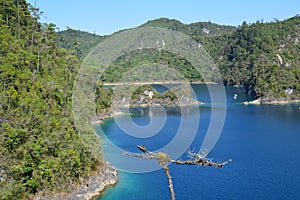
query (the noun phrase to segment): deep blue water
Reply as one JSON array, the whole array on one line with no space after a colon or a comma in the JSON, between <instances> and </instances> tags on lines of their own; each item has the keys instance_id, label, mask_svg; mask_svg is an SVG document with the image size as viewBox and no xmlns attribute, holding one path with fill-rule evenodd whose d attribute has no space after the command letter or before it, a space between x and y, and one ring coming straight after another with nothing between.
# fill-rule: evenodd
<instances>
[{"instance_id":1,"label":"deep blue water","mask_svg":"<svg viewBox=\"0 0 300 200\"><path fill-rule=\"evenodd\" d=\"M300 108L300 104L280 105L244 105L239 103L251 98L244 94L243 88L226 87L227 99L227 108L225 124L221 135L217 143L208 156L216 161L223 161L230 158L234 160L223 168L218 168L170 165L170 170L173 180L177 200L214 199L300 199ZM175 135L181 119L181 115L189 119L194 123L200 123L197 134L189 149L199 149L203 140L203 135L206 131L209 124L212 110L210 103L190 108L189 112L183 113L177 110L167 111L168 117L164 127L160 133L148 139L140 139L128 136L121 131L113 119L107 120L105 124L101 126L104 133L109 140L124 150L138 152L135 145L142 144L153 150L160 148L167 144ZM117 185L107 189L99 199L106 200L130 199L135 200L170 199L169 195L168 182L163 170L139 174L119 172L119 181ZM142 126L149 124L149 109L132 109L132 118L138 124ZM200 101L209 102L210 98L204 85L193 85L197 97ZM115 157L108 143L102 135L106 160L114 162ZM195 113L192 109L200 109L200 122L193 121ZM161 118L160 112L154 112L153 117ZM234 94L238 95L237 99L233 99ZM184 153L181 158L187 159ZM219 86L213 86L217 91ZM99 126L94 128L99 131Z\"/></svg>"}]
</instances>

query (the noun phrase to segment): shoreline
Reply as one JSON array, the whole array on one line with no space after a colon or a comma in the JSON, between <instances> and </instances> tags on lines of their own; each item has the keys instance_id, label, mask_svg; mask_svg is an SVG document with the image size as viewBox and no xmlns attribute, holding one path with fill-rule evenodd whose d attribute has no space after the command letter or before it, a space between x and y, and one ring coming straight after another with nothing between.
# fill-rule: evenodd
<instances>
[{"instance_id":1,"label":"shoreline","mask_svg":"<svg viewBox=\"0 0 300 200\"><path fill-rule=\"evenodd\" d=\"M33 199L34 200L88 200L92 200L97 197L101 196L101 194L108 186L112 186L116 184L117 184L118 178L118 173L109 162L106 162L102 168L100 169L95 170L95 173L81 181L80 185L72 188L68 192L64 192L57 194L43 195L45 194L36 194Z\"/></svg>"},{"instance_id":2,"label":"shoreline","mask_svg":"<svg viewBox=\"0 0 300 200\"><path fill-rule=\"evenodd\" d=\"M122 108L135 107L133 108L139 107L143 107L141 108L146 107L183 107L199 105L204 104L204 102L196 101L198 102L183 103L180 105L179 103L175 102L176 103L172 102L167 104L153 103L149 103L133 104L125 104L117 106L115 107L118 108Z\"/></svg>"},{"instance_id":3,"label":"shoreline","mask_svg":"<svg viewBox=\"0 0 300 200\"><path fill-rule=\"evenodd\" d=\"M131 108L135 108L142 107L140 108L151 107L184 107L200 105L205 104L204 102L197 101L195 102L191 102L180 105L177 103L160 104L161 103L150 103L132 104L122 104L114 107L119 109L133 107ZM113 112L114 111L109 111L107 112L99 113L95 118L91 120L90 124L93 125L95 125L104 124L104 120L116 117L117 116L125 115L127 114L121 111Z\"/></svg>"},{"instance_id":4,"label":"shoreline","mask_svg":"<svg viewBox=\"0 0 300 200\"><path fill-rule=\"evenodd\" d=\"M103 124L104 122L102 121L110 118L113 118L117 116L123 115L126 114L120 111L116 112L108 111L109 112L105 112L97 114L96 118L92 119L90 123L91 123L91 125Z\"/></svg>"},{"instance_id":5,"label":"shoreline","mask_svg":"<svg viewBox=\"0 0 300 200\"><path fill-rule=\"evenodd\" d=\"M283 99L273 100L259 99L255 99L257 100L243 102L244 105L250 105L248 104L257 105L266 104L266 105L270 104L268 105L283 105L296 103L300 103L300 99Z\"/></svg>"},{"instance_id":6,"label":"shoreline","mask_svg":"<svg viewBox=\"0 0 300 200\"><path fill-rule=\"evenodd\" d=\"M215 82L196 81L146 81L144 82L115 82L103 83L103 86L111 86L128 85L149 85L156 84L160 85L167 84L186 84L188 82L190 84L219 84Z\"/></svg>"}]
</instances>

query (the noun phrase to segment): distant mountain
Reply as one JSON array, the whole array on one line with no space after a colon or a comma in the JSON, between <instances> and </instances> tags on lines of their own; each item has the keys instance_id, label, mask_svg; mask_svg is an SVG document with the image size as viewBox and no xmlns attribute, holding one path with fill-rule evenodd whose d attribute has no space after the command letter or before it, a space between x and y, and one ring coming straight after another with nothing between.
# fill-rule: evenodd
<instances>
[{"instance_id":1,"label":"distant mountain","mask_svg":"<svg viewBox=\"0 0 300 200\"><path fill-rule=\"evenodd\" d=\"M163 18L153 20L149 21L138 27L155 27L166 28L184 33L185 34L195 37L201 37L221 35L231 33L235 31L236 27L232 26L220 25L214 23L208 22L200 22L188 24L184 24L178 20ZM80 57L83 58L99 43L110 36L101 36L87 32L69 28L66 30L58 32L59 39L58 44L60 47L72 50ZM117 32L124 31L120 30Z\"/></svg>"},{"instance_id":2,"label":"distant mountain","mask_svg":"<svg viewBox=\"0 0 300 200\"><path fill-rule=\"evenodd\" d=\"M200 22L188 24L186 24L174 19L161 18L149 21L139 27L155 27L166 28L184 33L191 36L193 35L204 36L208 36L219 35L223 34L230 33L236 30L236 27L232 26L223 25L219 25L214 23L208 22Z\"/></svg>"},{"instance_id":3,"label":"distant mountain","mask_svg":"<svg viewBox=\"0 0 300 200\"><path fill-rule=\"evenodd\" d=\"M244 86L249 94L267 99L286 98L291 99L300 97L300 17L296 16L286 20L266 23L258 21L252 24L248 24L245 22L239 27L219 25L211 22L201 22L186 24L174 19L161 18L149 21L138 27L157 27L166 28L184 33L190 36L202 45L212 57L218 65L223 79L226 85L239 85ZM147 61L145 59L144 52L134 52L117 60L113 66L107 69L109 73L103 75L102 80L108 82L115 81L122 76L122 74L137 64L154 61L169 65L182 73L188 80L201 80L201 76L197 72L191 65L183 60L174 61L174 57L166 52L158 54L152 51L148 51ZM69 49L76 48L79 56L83 57L100 42L110 36L99 36L85 32L73 30L58 32L62 39L60 42L61 46ZM122 58L128 60L128 56L132 59L127 62L122 62Z\"/></svg>"}]
</instances>

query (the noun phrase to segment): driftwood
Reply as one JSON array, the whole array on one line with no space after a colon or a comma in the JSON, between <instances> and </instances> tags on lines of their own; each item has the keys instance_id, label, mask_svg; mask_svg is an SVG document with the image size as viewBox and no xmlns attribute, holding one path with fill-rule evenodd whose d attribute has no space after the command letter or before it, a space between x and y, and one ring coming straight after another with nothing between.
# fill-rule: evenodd
<instances>
[{"instance_id":1,"label":"driftwood","mask_svg":"<svg viewBox=\"0 0 300 200\"><path fill-rule=\"evenodd\" d=\"M175 193L172 180L168 166L168 163L174 163L180 165L196 165L206 167L206 166L221 167L222 167L233 160L230 159L222 163L216 163L212 161L213 160L206 157L208 153L207 152L195 153L191 151L188 151L188 156L190 159L185 161L181 160L177 160L171 159L169 155L163 152L157 152L157 153L149 151L146 147L142 145L138 145L137 147L141 152L142 150L143 154L130 153L125 151L121 152L125 155L127 155L140 158L149 159L157 159L159 163L164 169L164 170L169 182L169 187L171 198L171 200L175 200Z\"/></svg>"}]
</instances>

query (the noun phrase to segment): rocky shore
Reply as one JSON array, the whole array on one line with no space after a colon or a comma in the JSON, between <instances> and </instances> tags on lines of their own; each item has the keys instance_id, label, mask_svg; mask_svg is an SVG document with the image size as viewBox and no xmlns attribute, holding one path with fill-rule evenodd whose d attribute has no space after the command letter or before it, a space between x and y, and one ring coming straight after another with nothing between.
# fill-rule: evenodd
<instances>
[{"instance_id":1,"label":"rocky shore","mask_svg":"<svg viewBox=\"0 0 300 200\"><path fill-rule=\"evenodd\" d=\"M252 104L257 104L255 105L264 104L283 104L296 103L300 103L300 99L288 99L284 98L280 99L267 99L259 98L253 101L245 102L244 103L245 105Z\"/></svg>"},{"instance_id":2,"label":"rocky shore","mask_svg":"<svg viewBox=\"0 0 300 200\"><path fill-rule=\"evenodd\" d=\"M191 106L203 104L204 103L193 99L187 101L183 101L179 102L178 100L171 101L166 99L152 99L150 100L145 100L142 102L137 101L133 101L129 103L123 102L125 103L119 102L117 103L119 104L114 104L115 108L120 109L119 111L115 111L115 112L112 111L98 114L91 122L91 125L102 124L103 124L103 120L111 118L122 115L126 114L120 110L123 108L134 107L146 107L157 106L174 107Z\"/></svg>"},{"instance_id":3,"label":"rocky shore","mask_svg":"<svg viewBox=\"0 0 300 200\"><path fill-rule=\"evenodd\" d=\"M92 118L91 125L99 124L103 124L103 120L115 117L121 115L125 114L124 113L120 111L116 112L107 112L99 114L93 119Z\"/></svg>"},{"instance_id":4,"label":"rocky shore","mask_svg":"<svg viewBox=\"0 0 300 200\"><path fill-rule=\"evenodd\" d=\"M189 99L182 100L180 101L176 99L177 100L163 99L145 99L142 101L137 100L133 100L128 103L129 102L120 102L114 103L114 105L116 108L135 107L142 107L159 106L176 107L187 106L191 106L196 105L203 104L203 102L200 102L192 98L187 98Z\"/></svg>"},{"instance_id":5,"label":"rocky shore","mask_svg":"<svg viewBox=\"0 0 300 200\"><path fill-rule=\"evenodd\" d=\"M104 167L99 170L94 174L89 177L85 180L78 186L74 189L68 192L52 195L48 195L38 194L32 199L35 200L91 200L96 197L100 196L101 192L108 186L115 185L117 182L118 178L117 171L113 168L111 164L107 162Z\"/></svg>"}]
</instances>

